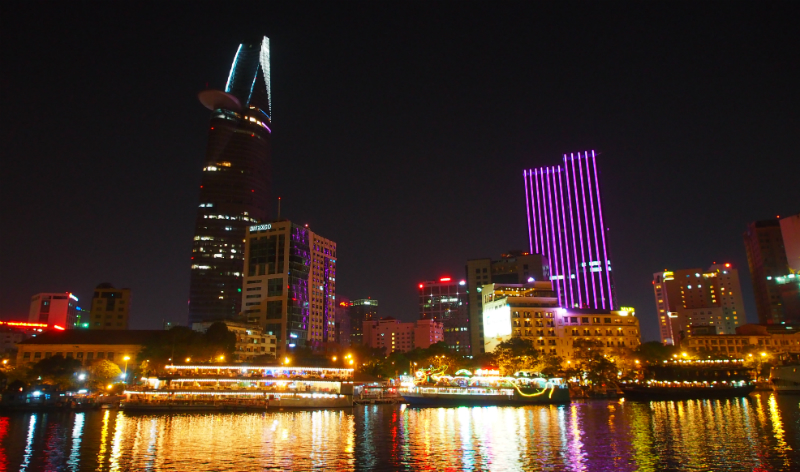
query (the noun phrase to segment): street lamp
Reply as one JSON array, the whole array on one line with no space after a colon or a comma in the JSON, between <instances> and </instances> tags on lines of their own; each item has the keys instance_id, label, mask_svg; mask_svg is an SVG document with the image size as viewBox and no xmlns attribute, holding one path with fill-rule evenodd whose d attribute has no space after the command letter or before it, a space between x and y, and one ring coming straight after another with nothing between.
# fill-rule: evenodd
<instances>
[{"instance_id":1,"label":"street lamp","mask_svg":"<svg viewBox=\"0 0 800 472\"><path fill-rule=\"evenodd\" d=\"M188 356L185 360L186 364L187 363L191 362L191 358L189 357Z\"/></svg>"},{"instance_id":2,"label":"street lamp","mask_svg":"<svg viewBox=\"0 0 800 472\"><path fill-rule=\"evenodd\" d=\"M288 357L285 357L284 360L284 364L287 365L289 364L290 360Z\"/></svg>"}]
</instances>

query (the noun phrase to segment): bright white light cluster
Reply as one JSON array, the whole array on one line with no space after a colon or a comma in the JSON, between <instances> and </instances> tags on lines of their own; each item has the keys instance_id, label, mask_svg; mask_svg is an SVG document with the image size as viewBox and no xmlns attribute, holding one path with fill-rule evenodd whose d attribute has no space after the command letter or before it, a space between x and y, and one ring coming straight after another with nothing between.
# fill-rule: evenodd
<instances>
[{"instance_id":1,"label":"bright white light cluster","mask_svg":"<svg viewBox=\"0 0 800 472\"><path fill-rule=\"evenodd\" d=\"M271 108L272 102L270 76L270 58L269 39L265 36L263 39L260 54L260 63L265 80L269 103L269 115L272 119L272 113Z\"/></svg>"},{"instance_id":2,"label":"bright white light cluster","mask_svg":"<svg viewBox=\"0 0 800 472\"><path fill-rule=\"evenodd\" d=\"M228 81L227 81L225 89L226 92L230 92L230 88L231 82L233 78L233 74L236 68L236 66L238 59L239 53L241 52L242 44L240 44L236 54L233 61L231 69L229 73Z\"/></svg>"}]
</instances>

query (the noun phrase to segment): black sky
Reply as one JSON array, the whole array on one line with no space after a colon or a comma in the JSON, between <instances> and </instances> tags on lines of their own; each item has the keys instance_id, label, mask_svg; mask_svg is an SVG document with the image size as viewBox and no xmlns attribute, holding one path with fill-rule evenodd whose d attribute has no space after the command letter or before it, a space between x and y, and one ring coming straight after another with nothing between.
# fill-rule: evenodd
<instances>
[{"instance_id":1,"label":"black sky","mask_svg":"<svg viewBox=\"0 0 800 472\"><path fill-rule=\"evenodd\" d=\"M409 320L417 317L416 283L444 275L462 276L466 259L493 256L528 244L522 169L559 163L563 153L594 149L602 153L599 162L618 299L637 308L646 340L658 339L651 273L666 268L706 267L716 260L739 266L749 320L757 320L741 234L749 221L800 211L800 68L798 3L750 2L651 3L477 2L444 3L176 2L1 4L2 121L0 179L0 318L26 318L30 295L45 291L73 291L85 300L102 281L134 289L134 328L159 328L162 319L186 321L191 242L209 113L196 99L198 90L223 87L238 43L252 35L269 35L272 49L274 195L283 197L283 215L339 243L338 295L379 298L382 314Z\"/></svg>"}]
</instances>

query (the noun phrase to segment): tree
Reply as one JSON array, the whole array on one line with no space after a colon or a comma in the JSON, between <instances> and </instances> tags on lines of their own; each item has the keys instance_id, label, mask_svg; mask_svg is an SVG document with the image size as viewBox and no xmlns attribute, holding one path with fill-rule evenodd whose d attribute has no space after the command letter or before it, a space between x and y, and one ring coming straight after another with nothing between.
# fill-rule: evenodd
<instances>
[{"instance_id":1,"label":"tree","mask_svg":"<svg viewBox=\"0 0 800 472\"><path fill-rule=\"evenodd\" d=\"M212 323L206 333L198 332L186 327L178 326L150 338L136 357L139 363L149 359L150 365L157 366L182 362L186 359L190 359L194 363L206 363L219 361L221 356L228 360L232 359L235 348L236 340L236 334L229 331L223 322Z\"/></svg>"},{"instance_id":2,"label":"tree","mask_svg":"<svg viewBox=\"0 0 800 472\"><path fill-rule=\"evenodd\" d=\"M602 354L598 351L595 351L582 362L581 367L586 375L586 379L592 382L593 386L599 386L603 384L616 382L617 376L617 367L614 362Z\"/></svg>"},{"instance_id":3,"label":"tree","mask_svg":"<svg viewBox=\"0 0 800 472\"><path fill-rule=\"evenodd\" d=\"M237 339L236 334L228 330L227 326L222 322L215 322L210 325L205 334L205 341L214 351L213 355L215 358L223 355L230 359L234 352Z\"/></svg>"},{"instance_id":4,"label":"tree","mask_svg":"<svg viewBox=\"0 0 800 472\"><path fill-rule=\"evenodd\" d=\"M64 358L61 354L43 359L33 365L30 371L31 378L38 380L41 377L41 382L45 384L54 385L63 390L69 389L73 384L76 379L75 375L82 366L82 362L72 358Z\"/></svg>"},{"instance_id":5,"label":"tree","mask_svg":"<svg viewBox=\"0 0 800 472\"><path fill-rule=\"evenodd\" d=\"M98 359L90 366L90 371L93 378L105 384L109 381L119 379L122 373L120 367L114 362L104 359Z\"/></svg>"},{"instance_id":6,"label":"tree","mask_svg":"<svg viewBox=\"0 0 800 472\"><path fill-rule=\"evenodd\" d=\"M668 360L672 359L674 354L679 354L680 349L674 346L668 346L656 341L652 341L650 342L642 343L634 352L634 357L637 357L640 362L651 364L661 364L664 360Z\"/></svg>"},{"instance_id":7,"label":"tree","mask_svg":"<svg viewBox=\"0 0 800 472\"><path fill-rule=\"evenodd\" d=\"M517 372L525 370L535 370L539 360L540 354L533 345L532 341L516 337L510 339L499 343L495 348L493 352L496 361L501 375L506 376L510 376Z\"/></svg>"},{"instance_id":8,"label":"tree","mask_svg":"<svg viewBox=\"0 0 800 472\"><path fill-rule=\"evenodd\" d=\"M591 358L593 354L599 352L604 347L604 343L602 341L589 339L577 339L573 341L573 357L579 361Z\"/></svg>"},{"instance_id":9,"label":"tree","mask_svg":"<svg viewBox=\"0 0 800 472\"><path fill-rule=\"evenodd\" d=\"M564 358L553 354L549 354L541 357L538 365L538 369L543 377L550 378L558 377L563 371L562 367L564 362Z\"/></svg>"}]
</instances>

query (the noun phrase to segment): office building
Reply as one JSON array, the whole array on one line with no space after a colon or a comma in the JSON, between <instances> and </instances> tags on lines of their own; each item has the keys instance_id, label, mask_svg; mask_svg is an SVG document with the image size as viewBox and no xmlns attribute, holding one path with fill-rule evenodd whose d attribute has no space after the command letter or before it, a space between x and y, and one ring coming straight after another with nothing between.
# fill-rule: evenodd
<instances>
[{"instance_id":1,"label":"office building","mask_svg":"<svg viewBox=\"0 0 800 472\"><path fill-rule=\"evenodd\" d=\"M407 352L417 348L425 349L438 342L444 341L443 324L431 319L426 319L407 323L401 322L391 317L386 317L379 320L372 320L363 322L363 335L364 343L371 348L377 348L384 349L387 357L394 352Z\"/></svg>"},{"instance_id":2,"label":"office building","mask_svg":"<svg viewBox=\"0 0 800 472\"><path fill-rule=\"evenodd\" d=\"M557 294L553 289L551 282L544 281L519 284L509 284L491 283L482 285L476 289L480 297L481 314L484 330L483 336L484 352L491 353L499 343L509 339L513 336L544 341L545 349L555 349L555 335L554 314L558 306ZM536 322L530 319L537 318Z\"/></svg>"},{"instance_id":3,"label":"office building","mask_svg":"<svg viewBox=\"0 0 800 472\"><path fill-rule=\"evenodd\" d=\"M350 302L348 311L350 315L350 345L355 346L363 345L363 323L378 319L378 309L379 305L378 301L370 298L354 300Z\"/></svg>"},{"instance_id":4,"label":"office building","mask_svg":"<svg viewBox=\"0 0 800 472\"><path fill-rule=\"evenodd\" d=\"M785 250L790 273L800 275L800 214L791 216L780 219L781 234Z\"/></svg>"},{"instance_id":5,"label":"office building","mask_svg":"<svg viewBox=\"0 0 800 472\"><path fill-rule=\"evenodd\" d=\"M683 346L694 354L700 356L715 354L727 355L732 357L745 358L751 355L760 356L762 352L769 355L778 354L787 354L796 355L800 354L800 331L797 327L771 324L771 325L746 324L737 328L734 334L721 334L690 333L684 341Z\"/></svg>"},{"instance_id":6,"label":"office building","mask_svg":"<svg viewBox=\"0 0 800 472\"><path fill-rule=\"evenodd\" d=\"M426 281L418 284L419 310L419 320L432 320L442 323L444 330L444 341L449 349L458 355L471 355L471 349L469 327L469 320L468 297L466 280L457 280L450 277L443 277L436 281Z\"/></svg>"},{"instance_id":7,"label":"office building","mask_svg":"<svg viewBox=\"0 0 800 472\"><path fill-rule=\"evenodd\" d=\"M737 269L729 263L712 265L707 271L697 268L658 272L654 274L653 285L658 317L661 340L665 345L680 345L682 339L688 335L690 327L710 326L719 334L733 334L736 328L744 324L746 319Z\"/></svg>"},{"instance_id":8,"label":"office building","mask_svg":"<svg viewBox=\"0 0 800 472\"><path fill-rule=\"evenodd\" d=\"M336 243L318 235L305 226L298 225L286 220L250 226L246 231L244 248L245 272L241 294L242 315L245 321L263 326L266 333L276 336L279 356L283 356L287 350L298 346L322 349L324 343L335 342L335 317Z\"/></svg>"},{"instance_id":9,"label":"office building","mask_svg":"<svg viewBox=\"0 0 800 472\"><path fill-rule=\"evenodd\" d=\"M488 258L468 260L466 268L468 296L468 313L471 354L475 356L484 353L484 332L482 310L482 297L478 288L486 284L496 283L505 284L522 284L533 282L549 281L548 267L544 263L541 255L518 251L510 251L509 253L501 255L500 259L494 260Z\"/></svg>"},{"instance_id":10,"label":"office building","mask_svg":"<svg viewBox=\"0 0 800 472\"><path fill-rule=\"evenodd\" d=\"M236 342L234 350L234 358L230 360L236 363L245 362L253 362L271 359L275 359L277 354L277 341L274 335L265 334L263 328L257 324L253 323L249 323L235 322L226 320L221 322L226 325L228 331L236 334ZM192 330L203 333L207 333L208 328L216 322L202 322L192 324Z\"/></svg>"},{"instance_id":11,"label":"office building","mask_svg":"<svg viewBox=\"0 0 800 472\"><path fill-rule=\"evenodd\" d=\"M530 252L544 255L549 267L549 276L559 297L559 304L566 308L589 308L613 310L616 305L614 285L608 244L607 229L604 224L599 177L595 151L564 155L562 164L558 166L537 168L524 171L524 175L529 233Z\"/></svg>"},{"instance_id":12,"label":"office building","mask_svg":"<svg viewBox=\"0 0 800 472\"><path fill-rule=\"evenodd\" d=\"M116 289L110 283L102 283L97 286L94 291L90 313L86 319L89 324L88 329L94 329L117 330L129 328L129 321L131 305L131 290L127 288Z\"/></svg>"},{"instance_id":13,"label":"office building","mask_svg":"<svg viewBox=\"0 0 800 472\"><path fill-rule=\"evenodd\" d=\"M632 351L640 345L640 333L639 322L631 308L616 311L596 309L564 309L557 306L557 296L548 282L526 284L491 284L482 287L484 325L485 329L485 352L492 352L499 343L515 337L531 341L536 349L542 354L559 356L569 359L581 357L594 350L607 355L620 354L623 350Z\"/></svg>"},{"instance_id":14,"label":"office building","mask_svg":"<svg viewBox=\"0 0 800 472\"><path fill-rule=\"evenodd\" d=\"M60 293L42 293L34 295L31 299L28 321L32 323L43 323L67 329L71 329L75 327L77 319L77 306L78 298L73 294L69 292L62 292Z\"/></svg>"},{"instance_id":15,"label":"office building","mask_svg":"<svg viewBox=\"0 0 800 472\"><path fill-rule=\"evenodd\" d=\"M265 37L257 42L241 44L236 52L224 91L207 89L199 94L200 102L212 111L208 131L208 142L200 187L200 199L196 218L192 252L189 305L189 322L235 318L241 311L241 285L244 269L244 240L247 227L268 220L270 216L271 194L271 105L269 55L269 40Z\"/></svg>"},{"instance_id":16,"label":"office building","mask_svg":"<svg viewBox=\"0 0 800 472\"><path fill-rule=\"evenodd\" d=\"M791 324L800 323L800 301L798 301L797 274L791 272L788 255L794 258L800 254L796 220L799 216L785 218L785 223L777 218L749 223L743 236L750 270L759 322L761 324ZM784 227L789 244L787 248L784 240Z\"/></svg>"},{"instance_id":17,"label":"office building","mask_svg":"<svg viewBox=\"0 0 800 472\"><path fill-rule=\"evenodd\" d=\"M78 360L84 365L91 365L95 360L104 359L114 362L122 369L131 366L136 366L136 356L147 342L164 333L160 330L109 330L101 332L97 330L68 330L47 332L27 339L18 344L17 365L29 363L35 363L43 359L58 355Z\"/></svg>"},{"instance_id":18,"label":"office building","mask_svg":"<svg viewBox=\"0 0 800 472\"><path fill-rule=\"evenodd\" d=\"M351 345L351 330L350 299L340 296L337 299L338 302L335 308L335 342L341 347L346 348Z\"/></svg>"}]
</instances>

